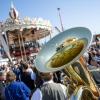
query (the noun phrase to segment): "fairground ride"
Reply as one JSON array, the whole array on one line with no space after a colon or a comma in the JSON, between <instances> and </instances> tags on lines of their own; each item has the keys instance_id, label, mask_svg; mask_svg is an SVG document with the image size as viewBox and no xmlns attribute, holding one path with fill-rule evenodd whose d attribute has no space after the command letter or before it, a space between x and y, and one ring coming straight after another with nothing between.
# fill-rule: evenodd
<instances>
[{"instance_id":1,"label":"fairground ride","mask_svg":"<svg viewBox=\"0 0 100 100\"><path fill-rule=\"evenodd\" d=\"M18 12L15 8L13 4L12 3L10 9L9 14L9 18L7 18L5 22L0 22L0 33L1 47L0 51L1 55L3 58L7 58L8 57L12 62L12 58L21 59L27 61L28 57L32 55L33 55L38 52L41 46L40 45L37 41L41 39L47 37L45 36L49 36L51 37L52 26L49 20L44 20L41 18L34 18L32 19L28 17L26 17L22 19L19 17L19 13Z\"/></svg>"}]
</instances>

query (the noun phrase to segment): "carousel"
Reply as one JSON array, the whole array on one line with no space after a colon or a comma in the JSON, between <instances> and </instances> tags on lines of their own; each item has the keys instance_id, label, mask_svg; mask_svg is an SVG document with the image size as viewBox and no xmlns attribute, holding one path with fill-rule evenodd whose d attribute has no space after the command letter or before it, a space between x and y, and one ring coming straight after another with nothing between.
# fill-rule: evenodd
<instances>
[{"instance_id":1,"label":"carousel","mask_svg":"<svg viewBox=\"0 0 100 100\"><path fill-rule=\"evenodd\" d=\"M11 4L11 7L9 13L9 17L5 22L1 22L0 25L0 31L1 49L2 52L1 53L2 57L5 58L8 56L9 59L12 60L12 58L17 59L21 59L27 61L29 55L30 57L32 54L34 58L34 55L38 53L38 52L41 47L41 46L38 41L41 39L47 37L45 36L50 36L51 39L51 34L52 28L51 24L49 20L45 20L41 18L34 18L32 19L28 17L26 17L22 19L19 17L19 13L18 12L15 8L13 4Z\"/></svg>"}]
</instances>

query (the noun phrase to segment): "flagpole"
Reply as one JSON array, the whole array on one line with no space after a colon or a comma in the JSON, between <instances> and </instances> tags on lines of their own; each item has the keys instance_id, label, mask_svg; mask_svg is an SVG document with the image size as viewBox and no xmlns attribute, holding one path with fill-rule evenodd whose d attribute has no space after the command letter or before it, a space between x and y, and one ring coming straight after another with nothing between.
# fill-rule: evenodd
<instances>
[{"instance_id":1,"label":"flagpole","mask_svg":"<svg viewBox=\"0 0 100 100\"><path fill-rule=\"evenodd\" d=\"M60 8L57 8L59 16L61 27L63 33L64 30L62 20L60 12Z\"/></svg>"}]
</instances>

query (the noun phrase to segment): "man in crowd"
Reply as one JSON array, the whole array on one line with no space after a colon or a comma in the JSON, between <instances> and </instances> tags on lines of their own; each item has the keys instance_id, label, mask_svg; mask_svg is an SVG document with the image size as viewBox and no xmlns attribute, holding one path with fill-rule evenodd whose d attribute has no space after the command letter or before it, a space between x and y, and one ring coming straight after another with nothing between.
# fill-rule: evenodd
<instances>
[{"instance_id":1,"label":"man in crowd","mask_svg":"<svg viewBox=\"0 0 100 100\"><path fill-rule=\"evenodd\" d=\"M66 100L67 97L66 92L66 86L63 85L59 83L54 83L53 80L53 74L51 73L40 73L40 75L44 82L43 85L34 92L31 98L31 100Z\"/></svg>"}]
</instances>

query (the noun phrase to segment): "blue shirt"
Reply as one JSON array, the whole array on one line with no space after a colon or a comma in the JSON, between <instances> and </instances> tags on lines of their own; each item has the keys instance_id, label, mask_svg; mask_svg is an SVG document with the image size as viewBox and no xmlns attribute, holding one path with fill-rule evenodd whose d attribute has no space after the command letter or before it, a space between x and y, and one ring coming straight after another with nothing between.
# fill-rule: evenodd
<instances>
[{"instance_id":1,"label":"blue shirt","mask_svg":"<svg viewBox=\"0 0 100 100\"><path fill-rule=\"evenodd\" d=\"M5 88L5 92L6 100L29 100L30 94L31 96L31 91L30 90L23 82L19 82L15 81L16 82L13 82L10 84Z\"/></svg>"}]
</instances>

